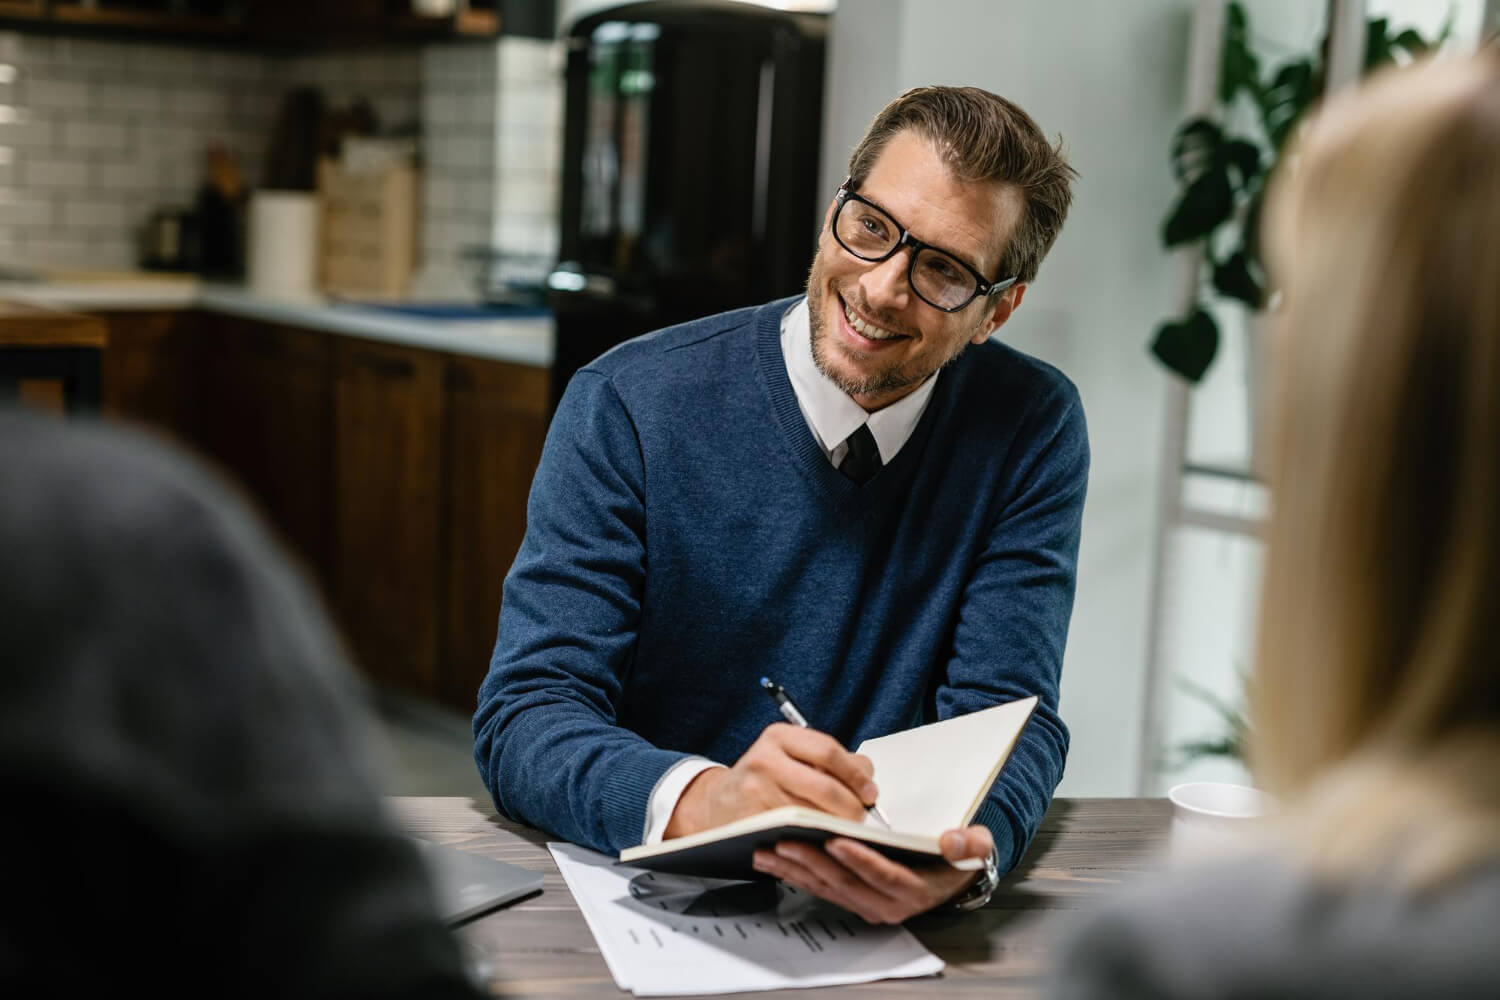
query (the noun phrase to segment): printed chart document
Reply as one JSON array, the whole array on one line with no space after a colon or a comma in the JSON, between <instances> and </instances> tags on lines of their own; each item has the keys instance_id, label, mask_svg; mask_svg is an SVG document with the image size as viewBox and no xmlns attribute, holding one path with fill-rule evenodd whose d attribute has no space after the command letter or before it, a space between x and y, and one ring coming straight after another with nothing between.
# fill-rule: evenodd
<instances>
[{"instance_id":1,"label":"printed chart document","mask_svg":"<svg viewBox=\"0 0 1500 1000\"><path fill-rule=\"evenodd\" d=\"M549 842L549 850L580 907L617 985L640 996L671 996L836 985L938 974L945 965L903 927L872 926L839 908L772 880L749 882L699 878L647 871L618 864L613 858L573 845Z\"/></svg>"},{"instance_id":2,"label":"printed chart document","mask_svg":"<svg viewBox=\"0 0 1500 1000\"><path fill-rule=\"evenodd\" d=\"M913 868L943 863L938 839L943 832L967 826L979 809L1039 701L1034 696L863 742L856 751L872 759L875 781L880 789L878 804L892 823L889 830L873 817L851 820L796 806L781 807L687 836L627 849L620 854L621 863L662 872L725 878L757 878L752 863L753 852L787 838L821 842L833 836L852 837Z\"/></svg>"}]
</instances>

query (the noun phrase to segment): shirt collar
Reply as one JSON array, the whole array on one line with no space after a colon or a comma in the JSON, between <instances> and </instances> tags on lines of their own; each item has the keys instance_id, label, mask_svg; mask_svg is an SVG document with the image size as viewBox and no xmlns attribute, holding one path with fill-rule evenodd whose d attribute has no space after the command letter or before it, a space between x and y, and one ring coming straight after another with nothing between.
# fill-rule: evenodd
<instances>
[{"instance_id":1,"label":"shirt collar","mask_svg":"<svg viewBox=\"0 0 1500 1000\"><path fill-rule=\"evenodd\" d=\"M812 357L809 309L805 296L782 317L781 347L790 380L804 417L825 452L829 454L862 424L868 423L884 464L888 464L910 437L929 401L940 373L930 377L906 396L874 413L868 413L819 370Z\"/></svg>"}]
</instances>

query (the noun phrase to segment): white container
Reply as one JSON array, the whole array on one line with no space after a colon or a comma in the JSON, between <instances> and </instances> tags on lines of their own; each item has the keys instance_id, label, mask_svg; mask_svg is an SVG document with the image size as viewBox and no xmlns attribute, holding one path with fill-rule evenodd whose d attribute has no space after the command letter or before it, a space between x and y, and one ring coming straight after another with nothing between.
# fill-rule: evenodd
<instances>
[{"instance_id":1,"label":"white container","mask_svg":"<svg viewBox=\"0 0 1500 1000\"><path fill-rule=\"evenodd\" d=\"M248 284L251 292L271 298L303 300L317 297L320 203L314 192L261 190L253 193L250 206L248 264Z\"/></svg>"},{"instance_id":2,"label":"white container","mask_svg":"<svg viewBox=\"0 0 1500 1000\"><path fill-rule=\"evenodd\" d=\"M1271 811L1273 803L1270 797L1252 787L1221 782L1193 782L1177 785L1169 790L1168 797L1172 804L1172 817L1170 831L1170 853L1173 863L1191 863L1245 850L1252 845L1266 815Z\"/></svg>"}]
</instances>

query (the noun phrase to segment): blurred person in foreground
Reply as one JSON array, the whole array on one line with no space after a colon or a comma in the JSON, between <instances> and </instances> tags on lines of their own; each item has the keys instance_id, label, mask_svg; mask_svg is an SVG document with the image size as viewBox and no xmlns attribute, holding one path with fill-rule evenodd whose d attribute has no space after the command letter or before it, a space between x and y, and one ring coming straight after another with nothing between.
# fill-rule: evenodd
<instances>
[{"instance_id":1,"label":"blurred person in foreground","mask_svg":"<svg viewBox=\"0 0 1500 1000\"><path fill-rule=\"evenodd\" d=\"M418 854L385 818L370 765L371 737L353 678L312 592L290 571L242 505L195 465L131 433L0 411L0 795L9 818L0 831L5 906L0 907L0 996L96 995L145 987L153 994L228 997L475 997L456 944L442 924Z\"/></svg>"},{"instance_id":2,"label":"blurred person in foreground","mask_svg":"<svg viewBox=\"0 0 1500 1000\"><path fill-rule=\"evenodd\" d=\"M1473 58L1393 71L1352 95L1334 98L1312 124L1273 189L1266 230L1273 274L1283 291L1274 336L1273 512L1269 527L1257 661L1251 689L1252 765L1259 785L1283 803L1276 836L1259 854L1183 872L1091 919L1057 970L1056 997L1500 997L1500 682L1500 186L1500 57L1492 50Z\"/></svg>"}]
</instances>

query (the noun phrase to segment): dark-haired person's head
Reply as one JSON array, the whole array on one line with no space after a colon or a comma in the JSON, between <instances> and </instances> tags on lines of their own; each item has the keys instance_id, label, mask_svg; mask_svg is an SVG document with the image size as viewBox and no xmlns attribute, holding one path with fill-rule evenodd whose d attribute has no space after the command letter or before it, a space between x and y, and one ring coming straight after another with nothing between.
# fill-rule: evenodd
<instances>
[{"instance_id":1,"label":"dark-haired person's head","mask_svg":"<svg viewBox=\"0 0 1500 1000\"><path fill-rule=\"evenodd\" d=\"M244 997L474 997L455 944L442 926L418 855L384 816L371 757L373 741L359 690L313 592L286 563L242 502L196 465L161 445L119 430L0 411L0 787L9 820L0 827L5 903L0 909L0 994L16 997L136 992Z\"/></svg>"}]
</instances>

